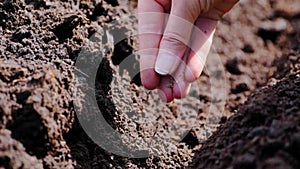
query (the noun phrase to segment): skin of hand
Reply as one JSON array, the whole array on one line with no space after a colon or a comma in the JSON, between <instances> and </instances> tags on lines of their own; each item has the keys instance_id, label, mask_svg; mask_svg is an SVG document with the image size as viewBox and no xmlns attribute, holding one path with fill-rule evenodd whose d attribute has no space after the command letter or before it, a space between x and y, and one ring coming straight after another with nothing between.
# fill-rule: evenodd
<instances>
[{"instance_id":1,"label":"skin of hand","mask_svg":"<svg viewBox=\"0 0 300 169\"><path fill-rule=\"evenodd\" d=\"M188 94L191 83L199 77L202 71L212 43L212 39L218 20L236 4L239 0L138 0L139 29L140 59L141 80L144 87L150 90L157 89L160 97L164 102L169 102L176 98L183 98Z\"/></svg>"}]
</instances>

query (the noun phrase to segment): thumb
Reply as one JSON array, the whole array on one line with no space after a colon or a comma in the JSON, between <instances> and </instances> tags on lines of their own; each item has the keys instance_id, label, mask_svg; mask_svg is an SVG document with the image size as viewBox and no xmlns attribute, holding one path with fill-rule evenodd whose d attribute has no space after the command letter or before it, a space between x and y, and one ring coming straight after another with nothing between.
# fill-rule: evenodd
<instances>
[{"instance_id":1,"label":"thumb","mask_svg":"<svg viewBox=\"0 0 300 169\"><path fill-rule=\"evenodd\" d=\"M189 41L194 24L194 23L200 14L201 10L199 0L177 0L172 2L171 12L168 19L165 31L160 43L158 55L155 66L155 71L159 74L163 75L172 74L177 68L183 56Z\"/></svg>"}]
</instances>

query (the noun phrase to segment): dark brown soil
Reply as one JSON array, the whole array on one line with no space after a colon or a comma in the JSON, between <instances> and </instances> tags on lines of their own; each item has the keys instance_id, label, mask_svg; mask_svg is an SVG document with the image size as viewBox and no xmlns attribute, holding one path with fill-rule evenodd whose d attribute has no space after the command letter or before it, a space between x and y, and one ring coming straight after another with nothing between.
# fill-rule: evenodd
<instances>
[{"instance_id":1,"label":"dark brown soil","mask_svg":"<svg viewBox=\"0 0 300 169\"><path fill-rule=\"evenodd\" d=\"M26 0L0 0L0 161L0 168L187 168L219 168L298 169L300 165L300 138L299 134L300 126L300 28L299 9L293 8L298 5L299 1L288 0L284 1L268 0L259 1L243 0L227 15L220 22L217 29L207 67L202 75L192 88L191 95L182 101L168 104L157 102L157 95L145 91L140 84L139 76L134 74L138 66L136 50L138 46L135 36L130 36L136 33L136 20L132 18L123 19L136 11L136 1L114 0L98 1L94 0L74 1L70 0L60 1L40 0L36 1ZM118 156L106 151L96 144L83 129L78 118L90 120L94 132L105 133L97 124L97 114L84 113L76 114L76 108L85 112L89 109L99 109L109 124L120 133L129 133L135 139L149 135L159 135L158 140L161 144L171 147L170 151L157 152L157 156L136 159ZM179 143L166 139L166 135L161 130L171 131L175 120L188 125L191 117L196 120L186 136ZM83 73L87 73L94 67L99 67L94 80L85 75L81 79L75 78L75 65L79 62L87 63ZM143 110L146 123L138 123L134 120L139 114L121 112L128 108ZM140 148L152 151L147 146L127 144L129 149ZM217 85L223 91L213 95L211 91L212 87ZM211 79L217 79L223 77L226 83L212 84ZM116 40L123 36L128 37L115 44L111 44L111 39ZM103 58L99 66L94 64L99 55ZM217 67L214 58L220 58L221 67ZM95 93L97 101L97 106L91 104ZM92 35L97 32L101 38ZM87 57L81 58L82 52ZM93 84L86 83L92 79ZM181 110L179 104L185 105ZM114 26L109 25L113 20Z\"/></svg>"},{"instance_id":2,"label":"dark brown soil","mask_svg":"<svg viewBox=\"0 0 300 169\"><path fill-rule=\"evenodd\" d=\"M229 118L227 122L223 125L206 141L201 149L197 152L190 168L208 168L221 169L225 168L244 169L251 169L255 168L262 169L295 169L300 167L300 137L299 133L300 127L300 76L299 72L288 76L283 80L265 88L259 90L249 97L245 104L241 106L236 114Z\"/></svg>"}]
</instances>

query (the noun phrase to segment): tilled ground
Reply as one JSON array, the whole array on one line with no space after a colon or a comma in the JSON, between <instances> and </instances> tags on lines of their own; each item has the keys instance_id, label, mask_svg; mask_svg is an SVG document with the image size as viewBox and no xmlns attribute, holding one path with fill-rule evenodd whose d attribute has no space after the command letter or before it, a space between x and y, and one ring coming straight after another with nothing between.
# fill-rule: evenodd
<instances>
[{"instance_id":1,"label":"tilled ground","mask_svg":"<svg viewBox=\"0 0 300 169\"><path fill-rule=\"evenodd\" d=\"M205 71L194 86L188 98L168 104L161 103L154 92L145 91L140 84L139 76L134 73L138 68L138 61L136 37L136 18L128 17L136 11L136 1L119 1L115 0L97 1L53 1L8 0L0 2L0 139L0 167L9 168L190 168L295 168L300 168L299 156L300 92L299 74L300 66L299 8L299 1L288 0L284 1L266 0L258 1L242 0L219 24ZM106 133L98 121L99 114L89 112L98 109L108 123L121 134L120 139L130 149L148 151L157 155L144 158L127 158L115 155L103 149L95 143L92 136L86 133L82 120L89 124L92 133ZM156 142L149 144L132 142L141 138ZM177 133L189 131L180 143ZM78 71L78 63L85 66ZM120 144L110 140L116 148Z\"/></svg>"}]
</instances>

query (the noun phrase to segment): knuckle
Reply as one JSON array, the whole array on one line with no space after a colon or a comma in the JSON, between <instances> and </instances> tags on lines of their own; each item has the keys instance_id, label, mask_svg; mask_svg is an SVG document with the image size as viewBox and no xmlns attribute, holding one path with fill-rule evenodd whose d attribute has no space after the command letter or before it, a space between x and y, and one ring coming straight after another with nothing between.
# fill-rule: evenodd
<instances>
[{"instance_id":1,"label":"knuckle","mask_svg":"<svg viewBox=\"0 0 300 169\"><path fill-rule=\"evenodd\" d=\"M179 33L175 32L166 32L164 35L163 40L166 42L173 43L171 44L178 45L182 45L187 44L187 42L186 38Z\"/></svg>"}]
</instances>

